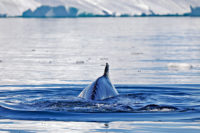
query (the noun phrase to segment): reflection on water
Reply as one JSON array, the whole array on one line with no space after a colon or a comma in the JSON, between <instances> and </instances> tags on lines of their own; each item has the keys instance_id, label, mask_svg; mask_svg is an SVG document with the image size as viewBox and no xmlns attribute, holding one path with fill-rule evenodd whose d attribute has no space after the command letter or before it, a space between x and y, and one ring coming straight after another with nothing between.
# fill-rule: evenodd
<instances>
[{"instance_id":1,"label":"reflection on water","mask_svg":"<svg viewBox=\"0 0 200 133\"><path fill-rule=\"evenodd\" d=\"M180 83L200 83L200 77L200 18L164 18L98 18L92 19L88 18L68 19L22 19L18 18L8 19L2 19L0 22L0 72L0 84L31 84L54 83L83 83L88 83L100 76L103 72L105 62L110 62L111 78L115 84L123 83L140 84L150 84L165 83L169 84Z\"/></svg>"},{"instance_id":2,"label":"reflection on water","mask_svg":"<svg viewBox=\"0 0 200 133\"><path fill-rule=\"evenodd\" d=\"M107 123L87 122L72 122L52 121L38 121L8 120L0 120L0 123L1 127L0 132L61 132L82 133L86 133L90 132L97 133L108 133L119 132L128 133L143 132L147 133L158 132L158 133L163 132L178 132L185 133L190 132L197 133L200 131L200 127L199 126L200 122L167 122L155 121L157 122L149 121L142 121L122 122L120 121ZM37 126L37 128L33 127Z\"/></svg>"}]
</instances>

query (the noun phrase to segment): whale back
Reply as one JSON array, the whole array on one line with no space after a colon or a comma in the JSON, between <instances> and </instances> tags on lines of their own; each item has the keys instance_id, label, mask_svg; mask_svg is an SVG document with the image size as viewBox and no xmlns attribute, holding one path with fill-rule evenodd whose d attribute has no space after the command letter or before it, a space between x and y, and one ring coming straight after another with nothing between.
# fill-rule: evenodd
<instances>
[{"instance_id":1,"label":"whale back","mask_svg":"<svg viewBox=\"0 0 200 133\"><path fill-rule=\"evenodd\" d=\"M116 89L112 84L110 81L109 77L103 76L100 77L95 81L84 89L79 95L79 97L81 97L88 100L101 100L112 97L119 95Z\"/></svg>"},{"instance_id":2,"label":"whale back","mask_svg":"<svg viewBox=\"0 0 200 133\"><path fill-rule=\"evenodd\" d=\"M103 76L102 76L97 79L92 83L89 85L80 93L78 97L79 97L89 100L102 100L107 98L112 97L119 95L116 89L112 83L111 82L109 78L109 66L107 62L106 65Z\"/></svg>"}]
</instances>

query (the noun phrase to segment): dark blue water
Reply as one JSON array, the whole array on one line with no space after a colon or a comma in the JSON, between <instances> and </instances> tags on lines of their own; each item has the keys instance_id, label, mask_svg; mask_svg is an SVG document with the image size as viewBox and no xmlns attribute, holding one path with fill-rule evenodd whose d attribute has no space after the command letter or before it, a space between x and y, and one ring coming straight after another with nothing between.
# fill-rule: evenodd
<instances>
[{"instance_id":1,"label":"dark blue water","mask_svg":"<svg viewBox=\"0 0 200 133\"><path fill-rule=\"evenodd\" d=\"M44 84L42 85L0 85L0 118L3 119L34 120L48 120L71 121L120 121L151 120L174 121L195 121L200 120L200 84L190 84L168 85L116 85L116 87L119 92L119 96L103 100L104 101L87 101L83 99L76 97L86 85L76 84ZM14 88L14 90L9 90L6 88Z\"/></svg>"}]
</instances>

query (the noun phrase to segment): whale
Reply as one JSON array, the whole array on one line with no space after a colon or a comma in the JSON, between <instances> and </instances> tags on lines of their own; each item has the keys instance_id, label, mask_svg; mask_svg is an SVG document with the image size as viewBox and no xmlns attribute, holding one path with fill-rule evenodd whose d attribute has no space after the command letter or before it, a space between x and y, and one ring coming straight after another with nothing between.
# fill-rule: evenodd
<instances>
[{"instance_id":1,"label":"whale","mask_svg":"<svg viewBox=\"0 0 200 133\"><path fill-rule=\"evenodd\" d=\"M88 100L94 100L99 101L97 100L102 100L119 95L119 94L117 90L111 82L109 76L109 65L110 64L106 63L105 70L104 69L104 74L100 77L98 78L93 82L85 88L82 91L78 96L78 97Z\"/></svg>"}]
</instances>

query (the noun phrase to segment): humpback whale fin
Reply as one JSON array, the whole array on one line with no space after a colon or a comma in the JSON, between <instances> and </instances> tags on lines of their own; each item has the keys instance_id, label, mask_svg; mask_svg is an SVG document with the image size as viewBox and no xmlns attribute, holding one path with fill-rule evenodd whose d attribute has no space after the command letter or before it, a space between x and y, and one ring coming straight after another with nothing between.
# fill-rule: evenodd
<instances>
[{"instance_id":1,"label":"humpback whale fin","mask_svg":"<svg viewBox=\"0 0 200 133\"><path fill-rule=\"evenodd\" d=\"M114 86L111 82L109 78L109 65L107 62L106 65L103 76L102 76L98 78L92 83L88 86L80 93L78 97L79 97L89 100L102 100L107 98L112 97L119 95L115 87Z\"/></svg>"},{"instance_id":2,"label":"humpback whale fin","mask_svg":"<svg viewBox=\"0 0 200 133\"><path fill-rule=\"evenodd\" d=\"M102 76L109 76L109 64L107 62L106 65L104 72L104 75Z\"/></svg>"}]
</instances>

